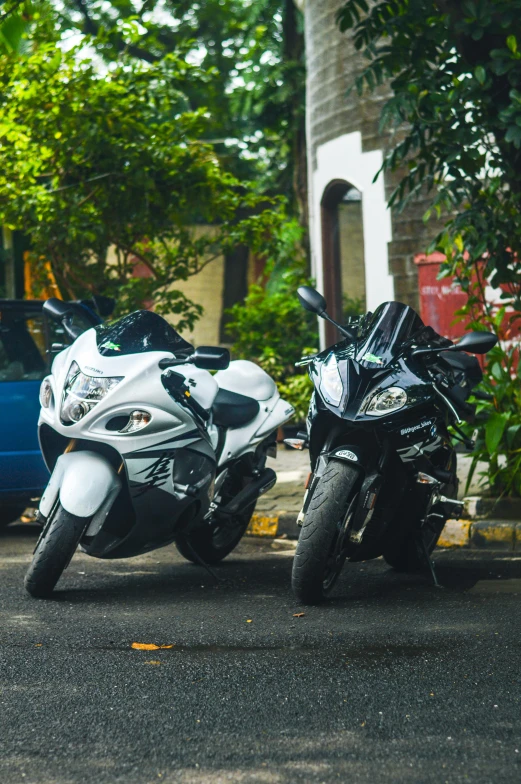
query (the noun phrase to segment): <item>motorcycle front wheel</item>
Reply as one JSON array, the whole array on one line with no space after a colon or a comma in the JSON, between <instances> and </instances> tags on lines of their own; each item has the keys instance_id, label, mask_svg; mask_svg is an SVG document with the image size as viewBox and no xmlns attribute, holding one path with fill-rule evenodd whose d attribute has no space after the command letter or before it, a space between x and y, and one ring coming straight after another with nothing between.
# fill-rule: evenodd
<instances>
[{"instance_id":1,"label":"motorcycle front wheel","mask_svg":"<svg viewBox=\"0 0 521 784\"><path fill-rule=\"evenodd\" d=\"M304 604L313 604L324 600L330 593L340 573L346 558L347 532L358 501L360 478L359 471L353 466L345 462L332 460L315 489L304 519L294 558L292 572L292 588L297 599Z\"/></svg>"},{"instance_id":2,"label":"motorcycle front wheel","mask_svg":"<svg viewBox=\"0 0 521 784\"><path fill-rule=\"evenodd\" d=\"M69 513L58 503L52 511L38 540L31 564L26 574L24 583L26 589L30 595L36 598L43 598L50 595L70 561L90 520Z\"/></svg>"}]
</instances>

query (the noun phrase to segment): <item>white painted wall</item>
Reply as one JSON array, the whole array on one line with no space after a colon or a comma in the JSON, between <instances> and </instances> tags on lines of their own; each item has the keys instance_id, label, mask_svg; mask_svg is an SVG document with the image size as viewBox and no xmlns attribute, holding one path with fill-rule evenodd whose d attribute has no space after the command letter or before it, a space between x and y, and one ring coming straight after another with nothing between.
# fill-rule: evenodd
<instances>
[{"instance_id":1,"label":"white painted wall","mask_svg":"<svg viewBox=\"0 0 521 784\"><path fill-rule=\"evenodd\" d=\"M392 238L391 215L386 204L383 176L373 183L374 176L382 164L383 156L381 151L362 152L361 132L352 132L327 142L317 148L317 168L311 173L310 224L312 263L312 272L319 290L323 293L323 278L321 201L326 188L331 181L341 179L347 181L362 193L362 203L365 261L366 291L366 303L368 310L373 311L380 303L394 299L394 280L389 272L388 245ZM324 321L320 320L321 344L324 348Z\"/></svg>"}]
</instances>

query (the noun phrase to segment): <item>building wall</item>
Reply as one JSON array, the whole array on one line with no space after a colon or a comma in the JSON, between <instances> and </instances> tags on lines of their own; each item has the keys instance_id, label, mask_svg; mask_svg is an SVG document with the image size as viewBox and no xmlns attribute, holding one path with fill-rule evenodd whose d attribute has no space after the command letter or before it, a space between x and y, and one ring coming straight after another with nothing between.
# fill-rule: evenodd
<instances>
[{"instance_id":1,"label":"building wall","mask_svg":"<svg viewBox=\"0 0 521 784\"><path fill-rule=\"evenodd\" d=\"M310 211L313 265L319 286L322 272L321 227L320 202L328 178L345 179L362 191L366 273L367 306L372 309L384 298L394 298L418 308L418 285L414 256L424 251L439 228L434 223L424 224L422 217L426 208L426 199L421 200L401 214L387 210L386 204L399 175L380 177L374 185L372 180L383 160L389 141L378 129L382 106L389 89L384 87L360 97L355 89L350 89L367 62L361 53L355 50L351 33L340 33L335 21L335 16L343 0L299 0L297 4L305 15L305 27L307 71L307 122L309 165L309 181L311 185Z\"/></svg>"},{"instance_id":2,"label":"building wall","mask_svg":"<svg viewBox=\"0 0 521 784\"><path fill-rule=\"evenodd\" d=\"M175 287L181 291L191 300L204 307L204 315L197 321L192 330L185 330L182 337L197 346L202 345L219 345L221 341L221 322L223 311L223 300L225 265L225 257L219 257L206 266L202 271L185 281L180 281Z\"/></svg>"},{"instance_id":3,"label":"building wall","mask_svg":"<svg viewBox=\"0 0 521 784\"><path fill-rule=\"evenodd\" d=\"M220 256L213 260L198 273L192 276L185 281L179 280L172 285L172 289L179 290L190 300L204 308L203 314L191 329L184 330L182 334L184 338L196 346L205 345L229 345L232 339L224 332L225 310L245 297L248 281L248 268L251 263L248 252L241 249L228 257ZM137 262L134 268L134 276L147 276L151 274L144 264ZM108 255L108 263L116 263L114 249L110 248ZM178 318L174 314L166 316L167 321L175 323ZM143 306L153 308L153 302L147 302ZM204 231L199 226L196 231Z\"/></svg>"}]
</instances>

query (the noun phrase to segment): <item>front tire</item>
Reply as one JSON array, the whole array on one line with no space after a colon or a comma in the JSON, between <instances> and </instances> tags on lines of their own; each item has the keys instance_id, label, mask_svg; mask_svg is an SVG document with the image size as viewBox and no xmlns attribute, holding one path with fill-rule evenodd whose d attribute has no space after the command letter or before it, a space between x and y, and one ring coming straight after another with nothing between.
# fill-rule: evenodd
<instances>
[{"instance_id":1,"label":"front tire","mask_svg":"<svg viewBox=\"0 0 521 784\"><path fill-rule=\"evenodd\" d=\"M78 517L69 513L58 503L46 524L35 549L33 559L25 577L25 587L29 594L36 598L43 598L50 595L71 559L89 522L88 518Z\"/></svg>"},{"instance_id":2,"label":"front tire","mask_svg":"<svg viewBox=\"0 0 521 784\"><path fill-rule=\"evenodd\" d=\"M331 591L342 569L346 556L346 536L359 494L359 471L348 463L332 460L317 485L306 513L294 558L292 573L292 588L297 599L304 604L313 604L324 600Z\"/></svg>"}]
</instances>

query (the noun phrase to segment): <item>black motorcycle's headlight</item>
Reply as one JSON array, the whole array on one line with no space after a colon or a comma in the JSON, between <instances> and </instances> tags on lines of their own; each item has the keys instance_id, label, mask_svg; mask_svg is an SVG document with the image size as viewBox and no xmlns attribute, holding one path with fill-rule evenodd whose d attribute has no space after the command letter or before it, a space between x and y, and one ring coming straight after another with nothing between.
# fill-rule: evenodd
<instances>
[{"instance_id":1,"label":"black motorcycle's headlight","mask_svg":"<svg viewBox=\"0 0 521 784\"><path fill-rule=\"evenodd\" d=\"M389 388L373 396L369 399L365 399L360 410L369 416L382 416L397 411L405 406L407 402L407 396L406 391L398 387L389 387Z\"/></svg>"},{"instance_id":2,"label":"black motorcycle's headlight","mask_svg":"<svg viewBox=\"0 0 521 784\"><path fill-rule=\"evenodd\" d=\"M320 374L321 372L319 390L321 395L326 402L336 406L340 404L343 392L343 386L335 354L332 352L321 367Z\"/></svg>"}]
</instances>

